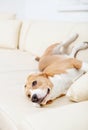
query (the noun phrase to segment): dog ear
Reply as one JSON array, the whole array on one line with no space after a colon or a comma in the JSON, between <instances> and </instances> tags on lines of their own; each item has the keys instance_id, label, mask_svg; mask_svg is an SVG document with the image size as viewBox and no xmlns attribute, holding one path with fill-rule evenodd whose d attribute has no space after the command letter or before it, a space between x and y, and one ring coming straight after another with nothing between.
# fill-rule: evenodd
<instances>
[{"instance_id":1,"label":"dog ear","mask_svg":"<svg viewBox=\"0 0 88 130\"><path fill-rule=\"evenodd\" d=\"M41 76L48 78L49 75L46 73L42 73L44 72L40 73L40 77Z\"/></svg>"}]
</instances>

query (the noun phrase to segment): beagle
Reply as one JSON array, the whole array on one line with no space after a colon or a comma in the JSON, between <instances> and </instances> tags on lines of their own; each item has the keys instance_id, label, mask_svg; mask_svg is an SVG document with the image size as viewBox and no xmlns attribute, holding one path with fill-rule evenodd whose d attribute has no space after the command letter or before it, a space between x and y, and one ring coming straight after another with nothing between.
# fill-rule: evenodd
<instances>
[{"instance_id":1,"label":"beagle","mask_svg":"<svg viewBox=\"0 0 88 130\"><path fill-rule=\"evenodd\" d=\"M88 64L78 60L75 57L77 53L80 49L84 49L88 48L88 43L86 42L84 42L76 44L72 50L72 52L68 55L67 56L66 50L72 41L77 38L77 34L74 35L74 36L62 43L61 44L57 43L54 44L48 47L45 52L41 57L38 57L35 59L39 61L39 68L40 72L38 73L30 74L27 79L26 81L25 90L27 96L30 97L31 101L36 104L40 106L44 106L46 104L50 101L52 101L58 97L62 96L60 95L65 95L67 91L73 82L86 72L88 71Z\"/></svg>"}]
</instances>

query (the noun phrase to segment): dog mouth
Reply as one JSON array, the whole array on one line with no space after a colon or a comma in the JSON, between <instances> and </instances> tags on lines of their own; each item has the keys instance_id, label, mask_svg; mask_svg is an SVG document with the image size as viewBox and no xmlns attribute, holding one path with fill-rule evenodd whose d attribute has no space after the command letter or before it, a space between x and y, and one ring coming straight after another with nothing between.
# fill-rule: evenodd
<instances>
[{"instance_id":1,"label":"dog mouth","mask_svg":"<svg viewBox=\"0 0 88 130\"><path fill-rule=\"evenodd\" d=\"M43 102L50 92L50 89L48 87L47 92L44 97L40 98L37 98L39 97L35 94L33 95L31 101L32 99L32 102L36 103L42 106L42 102Z\"/></svg>"},{"instance_id":2,"label":"dog mouth","mask_svg":"<svg viewBox=\"0 0 88 130\"><path fill-rule=\"evenodd\" d=\"M41 104L50 92L50 89L48 87L46 95L42 98L39 104L40 104L43 105Z\"/></svg>"}]
</instances>

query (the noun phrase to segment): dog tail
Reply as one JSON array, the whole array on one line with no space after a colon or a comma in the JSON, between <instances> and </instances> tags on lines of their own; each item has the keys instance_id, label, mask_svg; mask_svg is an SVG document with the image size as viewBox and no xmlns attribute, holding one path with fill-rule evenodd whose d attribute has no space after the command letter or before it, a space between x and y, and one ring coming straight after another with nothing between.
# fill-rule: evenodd
<instances>
[{"instance_id":1,"label":"dog tail","mask_svg":"<svg viewBox=\"0 0 88 130\"><path fill-rule=\"evenodd\" d=\"M38 57L35 57L35 60L39 62L40 58L41 57L36 56Z\"/></svg>"}]
</instances>

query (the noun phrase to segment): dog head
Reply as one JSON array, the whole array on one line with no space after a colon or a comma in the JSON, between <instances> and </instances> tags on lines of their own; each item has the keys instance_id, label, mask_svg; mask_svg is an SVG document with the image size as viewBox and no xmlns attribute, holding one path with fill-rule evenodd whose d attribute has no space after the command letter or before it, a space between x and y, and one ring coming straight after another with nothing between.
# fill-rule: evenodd
<instances>
[{"instance_id":1,"label":"dog head","mask_svg":"<svg viewBox=\"0 0 88 130\"><path fill-rule=\"evenodd\" d=\"M51 90L53 86L53 85L46 74L32 74L28 76L25 87L26 94L29 98L30 96L30 98L32 102L40 105L41 106L46 104L48 100L48 98L50 94Z\"/></svg>"}]
</instances>

